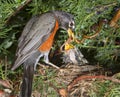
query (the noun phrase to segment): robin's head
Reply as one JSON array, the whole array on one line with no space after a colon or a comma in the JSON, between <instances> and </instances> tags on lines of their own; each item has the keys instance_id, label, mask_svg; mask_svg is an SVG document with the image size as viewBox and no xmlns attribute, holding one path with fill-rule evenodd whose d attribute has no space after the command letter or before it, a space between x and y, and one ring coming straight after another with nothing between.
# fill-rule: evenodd
<instances>
[{"instance_id":1,"label":"robin's head","mask_svg":"<svg viewBox=\"0 0 120 97\"><path fill-rule=\"evenodd\" d=\"M65 30L68 30L70 28L72 30L76 29L75 28L75 24L73 15L69 13L62 11L53 11L53 12L58 20L59 22L60 29L61 28Z\"/></svg>"},{"instance_id":2,"label":"robin's head","mask_svg":"<svg viewBox=\"0 0 120 97\"><path fill-rule=\"evenodd\" d=\"M69 37L70 35L71 33L72 35L72 30L73 32L75 28L75 24L73 15L69 13L62 11L53 11L53 12L58 20L59 22L59 27L67 31L68 31Z\"/></svg>"}]
</instances>

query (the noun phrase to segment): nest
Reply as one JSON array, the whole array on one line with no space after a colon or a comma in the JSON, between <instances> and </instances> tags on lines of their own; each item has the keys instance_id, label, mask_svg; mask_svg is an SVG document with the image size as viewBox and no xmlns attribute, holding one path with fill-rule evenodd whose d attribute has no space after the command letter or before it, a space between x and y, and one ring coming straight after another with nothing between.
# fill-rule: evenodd
<instances>
[{"instance_id":1,"label":"nest","mask_svg":"<svg viewBox=\"0 0 120 97\"><path fill-rule=\"evenodd\" d=\"M45 97L46 94L47 95L48 95L50 94L46 92L50 92L52 91L56 92L56 96L54 97L60 97L58 96L63 97L88 97L86 92L92 87L92 83L89 81L81 81L78 83L72 86L72 87L69 91L68 93L67 89L68 90L67 88L70 84L71 83L78 77L82 75L88 75L93 74L94 69L95 70L99 70L99 67L98 66L86 65L79 65L71 64L67 64L63 66L59 69L61 70L55 70L57 69L48 66L44 66L40 67L38 76L47 76L46 69L47 71L51 70L49 71L54 71L55 74L53 76L52 75L50 80L49 78L45 78L44 84L48 85L48 89L43 91L47 91L43 93L42 91L43 94L40 93L40 90L39 92L35 91L33 93L34 97L39 97L34 95L44 95L45 96L39 96L40 97ZM51 82L51 79L54 80L55 81ZM84 95L85 96L80 96L80 95ZM61 95L63 96L60 96Z\"/></svg>"},{"instance_id":2,"label":"nest","mask_svg":"<svg viewBox=\"0 0 120 97\"><path fill-rule=\"evenodd\" d=\"M98 69L99 67L98 66L84 65L80 66L80 65L71 64L67 64L66 66L57 73L57 75L56 79L58 83L64 83L66 85L70 84L73 80L79 76L83 75L84 73L84 75L91 74L92 74L92 71Z\"/></svg>"}]
</instances>

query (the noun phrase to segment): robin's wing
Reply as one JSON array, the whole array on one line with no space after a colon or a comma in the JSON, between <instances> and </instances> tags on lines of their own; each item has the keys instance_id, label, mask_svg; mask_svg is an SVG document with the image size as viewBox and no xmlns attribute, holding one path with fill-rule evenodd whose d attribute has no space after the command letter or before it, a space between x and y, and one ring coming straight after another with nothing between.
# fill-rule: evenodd
<instances>
[{"instance_id":1,"label":"robin's wing","mask_svg":"<svg viewBox=\"0 0 120 97\"><path fill-rule=\"evenodd\" d=\"M19 39L18 47L17 52L16 54L17 58L13 67L12 66L12 70L16 69L19 66L26 60L30 57L29 56L36 52L41 44L47 39L54 28L56 20L55 19L54 15L51 13L47 13L45 14L44 14L40 16L36 16L31 19L27 24L25 27L21 36Z\"/></svg>"}]
</instances>

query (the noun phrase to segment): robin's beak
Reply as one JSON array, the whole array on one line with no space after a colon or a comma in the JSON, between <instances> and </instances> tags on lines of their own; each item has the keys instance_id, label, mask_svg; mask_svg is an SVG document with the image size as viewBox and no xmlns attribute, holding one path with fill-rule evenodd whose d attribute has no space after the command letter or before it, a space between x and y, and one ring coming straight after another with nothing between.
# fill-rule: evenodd
<instances>
[{"instance_id":1,"label":"robin's beak","mask_svg":"<svg viewBox=\"0 0 120 97\"><path fill-rule=\"evenodd\" d=\"M69 27L67 31L69 36L69 37L73 39L74 41L75 38L74 33Z\"/></svg>"}]
</instances>

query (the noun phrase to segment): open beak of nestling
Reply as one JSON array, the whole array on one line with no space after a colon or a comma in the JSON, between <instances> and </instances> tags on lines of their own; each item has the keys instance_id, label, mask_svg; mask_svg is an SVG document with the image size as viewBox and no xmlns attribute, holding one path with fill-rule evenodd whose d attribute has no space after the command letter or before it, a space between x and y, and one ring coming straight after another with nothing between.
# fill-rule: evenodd
<instances>
[{"instance_id":1,"label":"open beak of nestling","mask_svg":"<svg viewBox=\"0 0 120 97\"><path fill-rule=\"evenodd\" d=\"M70 39L71 37L74 41L75 38L74 33L69 27L67 31Z\"/></svg>"}]
</instances>

